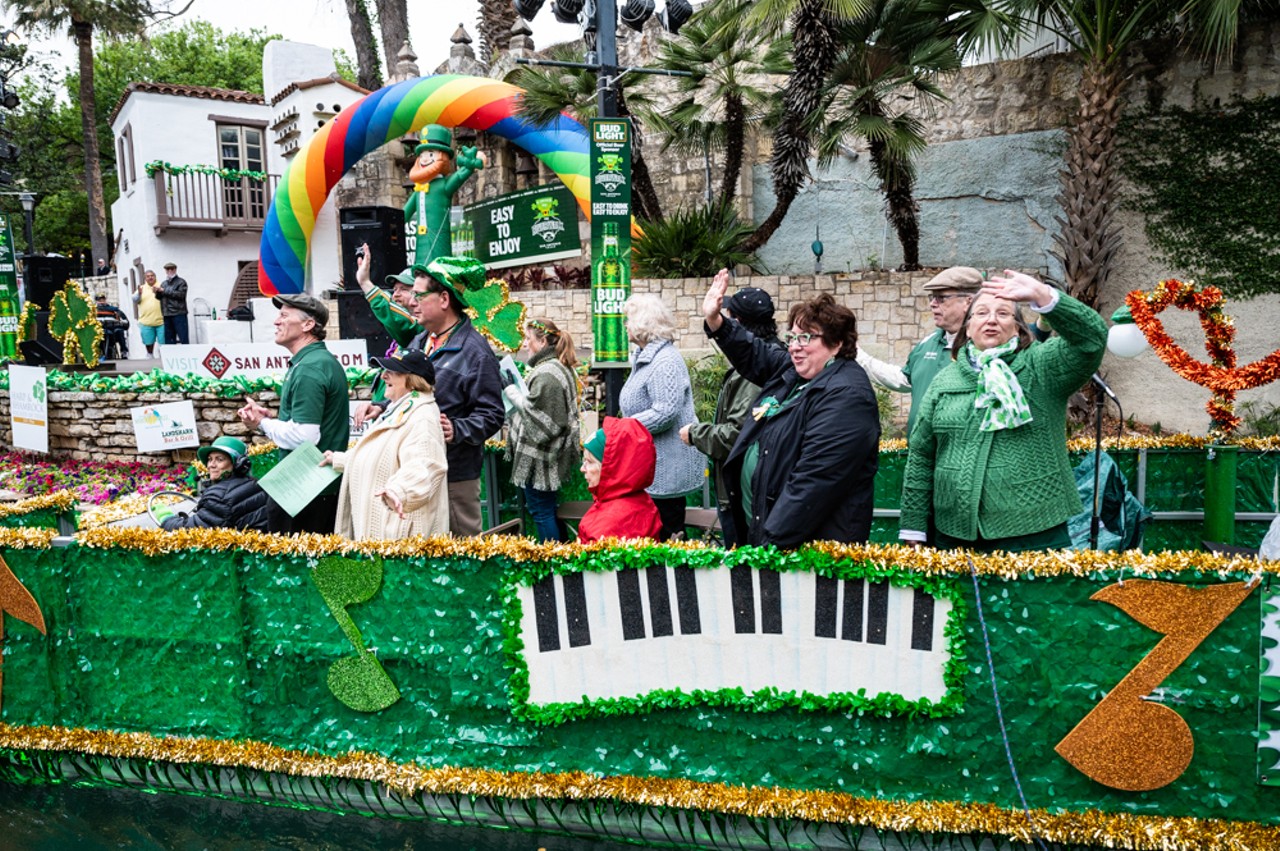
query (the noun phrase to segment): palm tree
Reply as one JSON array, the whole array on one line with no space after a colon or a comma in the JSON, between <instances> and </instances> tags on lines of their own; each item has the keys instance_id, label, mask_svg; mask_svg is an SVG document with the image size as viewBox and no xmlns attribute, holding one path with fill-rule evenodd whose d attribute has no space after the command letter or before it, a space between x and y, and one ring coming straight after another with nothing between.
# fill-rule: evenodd
<instances>
[{"instance_id":1,"label":"palm tree","mask_svg":"<svg viewBox=\"0 0 1280 851\"><path fill-rule=\"evenodd\" d=\"M1114 218L1116 207L1115 136L1121 115L1123 92L1132 74L1128 60L1140 41L1158 35L1175 37L1198 47L1206 55L1218 59L1232 50L1240 21L1252 8L1263 9L1270 0L1146 0L990 0L971 0L950 8L949 20L963 31L968 47L1007 46L1033 27L1045 28L1068 43L1082 65L1075 118L1067 130L1067 147L1058 200L1063 212L1058 219L1060 230L1054 237L1070 293L1094 307L1112 269L1113 258L1121 240Z\"/></svg>"},{"instance_id":2,"label":"palm tree","mask_svg":"<svg viewBox=\"0 0 1280 851\"><path fill-rule=\"evenodd\" d=\"M774 101L774 90L760 87L761 80L790 72L790 38L765 39L761 30L747 15L752 4L749 0L715 0L698 11L681 30L679 38L665 39L655 61L659 67L689 75L676 78L676 93L682 96L676 103L642 109L644 125L662 135L661 151L673 150L683 156L703 154L713 150L725 150L723 179L718 197L721 204L733 203L742 166L747 124L760 123Z\"/></svg>"},{"instance_id":3,"label":"palm tree","mask_svg":"<svg viewBox=\"0 0 1280 851\"><path fill-rule=\"evenodd\" d=\"M505 47L512 28L516 22L517 14L511 0L480 0L480 13L478 30L480 38L480 57L483 62L490 63L495 52Z\"/></svg>"},{"instance_id":4,"label":"palm tree","mask_svg":"<svg viewBox=\"0 0 1280 851\"><path fill-rule=\"evenodd\" d=\"M886 214L897 235L903 251L902 271L919 269L919 245L918 208L913 193L916 175L914 157L927 145L919 113L946 99L935 78L938 73L960 68L959 47L941 19L921 11L919 0L873 0L864 13L838 28L839 52L825 91L822 106L824 117L817 146L819 164L826 165L834 160L848 140L855 139L866 142L871 163L886 201Z\"/></svg>"},{"instance_id":5,"label":"palm tree","mask_svg":"<svg viewBox=\"0 0 1280 851\"><path fill-rule=\"evenodd\" d=\"M759 0L750 13L753 19L764 25L767 32L780 37L789 26L792 37L792 71L784 89L781 117L774 134L771 167L776 206L742 247L745 251L754 252L767 242L780 225L809 174L807 160L813 149L813 132L821 121L822 94L838 53L836 31L841 23L858 17L870 0Z\"/></svg>"},{"instance_id":6,"label":"palm tree","mask_svg":"<svg viewBox=\"0 0 1280 851\"><path fill-rule=\"evenodd\" d=\"M597 115L597 75L591 70L551 66L522 66L511 81L524 89L519 111L521 116L537 124L549 123L563 111L584 124ZM640 218L660 221L663 217L661 206L643 155L640 121L633 121L632 173L635 213ZM546 58L563 62L583 62L581 46L570 43L552 46ZM624 87L619 84L617 94L618 116L633 118Z\"/></svg>"},{"instance_id":7,"label":"palm tree","mask_svg":"<svg viewBox=\"0 0 1280 851\"><path fill-rule=\"evenodd\" d=\"M388 77L395 76L398 60L398 54L403 45L410 38L407 9L407 0L376 0L375 4L382 42Z\"/></svg>"},{"instance_id":8,"label":"palm tree","mask_svg":"<svg viewBox=\"0 0 1280 851\"><path fill-rule=\"evenodd\" d=\"M88 198L90 243L93 257L109 257L106 223L106 211L95 109L93 39L95 31L109 37L142 35L148 25L161 18L177 16L185 12L193 0L176 12L151 0L4 0L5 10L15 14L14 27L27 33L51 35L67 30L77 45L79 74L79 99L85 163L85 187Z\"/></svg>"},{"instance_id":9,"label":"palm tree","mask_svg":"<svg viewBox=\"0 0 1280 851\"><path fill-rule=\"evenodd\" d=\"M368 90L373 91L382 87L382 79L378 46L373 31L372 21L366 0L345 0L351 32L355 49L357 68L357 81L360 86ZM394 66L390 67L389 72L394 73Z\"/></svg>"}]
</instances>

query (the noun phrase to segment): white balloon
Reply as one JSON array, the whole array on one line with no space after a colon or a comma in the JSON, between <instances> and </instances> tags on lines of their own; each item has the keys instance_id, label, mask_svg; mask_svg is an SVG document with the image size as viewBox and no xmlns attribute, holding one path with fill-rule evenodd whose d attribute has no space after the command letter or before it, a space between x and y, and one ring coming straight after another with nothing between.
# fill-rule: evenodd
<instances>
[{"instance_id":1,"label":"white balloon","mask_svg":"<svg viewBox=\"0 0 1280 851\"><path fill-rule=\"evenodd\" d=\"M1148 343L1143 333L1135 323L1126 322L1126 323L1115 324L1109 329L1107 347L1110 352L1118 357L1129 358L1136 357L1148 347Z\"/></svg>"}]
</instances>

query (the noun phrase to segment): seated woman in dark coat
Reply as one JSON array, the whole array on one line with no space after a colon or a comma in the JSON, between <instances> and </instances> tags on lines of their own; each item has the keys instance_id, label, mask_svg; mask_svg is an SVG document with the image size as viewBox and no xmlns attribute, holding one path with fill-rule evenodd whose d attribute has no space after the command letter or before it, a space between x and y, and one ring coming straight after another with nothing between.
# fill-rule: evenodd
<instances>
[{"instance_id":1,"label":"seated woman in dark coat","mask_svg":"<svg viewBox=\"0 0 1280 851\"><path fill-rule=\"evenodd\" d=\"M158 506L152 514L164 530L218 527L263 531L267 530L266 506L268 497L259 484L249 475L250 461L245 444L237 438L218 437L210 446L198 448L197 454L201 462L205 464L209 474L208 479L202 479L198 487L198 501L192 513L176 513L164 506Z\"/></svg>"},{"instance_id":2,"label":"seated woman in dark coat","mask_svg":"<svg viewBox=\"0 0 1280 851\"><path fill-rule=\"evenodd\" d=\"M856 316L827 294L791 307L786 351L753 336L737 322L721 315L722 301L730 279L724 269L715 278L704 300L705 329L733 365L746 379L762 389L724 466L740 542L792 548L809 541L866 542L870 532L880 430L876 399L865 371L856 363Z\"/></svg>"}]
</instances>

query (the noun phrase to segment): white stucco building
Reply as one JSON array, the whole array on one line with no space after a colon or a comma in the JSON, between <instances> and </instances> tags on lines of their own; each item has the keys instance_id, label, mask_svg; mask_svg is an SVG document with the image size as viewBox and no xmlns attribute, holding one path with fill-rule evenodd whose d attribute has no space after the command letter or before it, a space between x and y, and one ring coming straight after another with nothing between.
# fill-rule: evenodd
<instances>
[{"instance_id":1,"label":"white stucco building","mask_svg":"<svg viewBox=\"0 0 1280 851\"><path fill-rule=\"evenodd\" d=\"M264 52L264 88L269 95L207 87L146 82L130 84L111 116L121 195L111 208L111 227L116 237L120 303L127 310L146 269L164 278L163 264L172 261L189 284L188 305L192 342L204 341L217 331L207 324L215 315L222 320L229 309L257 296L257 262L262 231L279 177L298 150L330 118L366 93L358 87L339 78L329 48L272 40ZM330 201L322 208L313 233L307 290L316 293L340 284L338 219ZM256 303L255 339L265 339L273 316ZM142 350L135 321L130 346L135 353ZM215 171L232 169L230 179Z\"/></svg>"}]
</instances>

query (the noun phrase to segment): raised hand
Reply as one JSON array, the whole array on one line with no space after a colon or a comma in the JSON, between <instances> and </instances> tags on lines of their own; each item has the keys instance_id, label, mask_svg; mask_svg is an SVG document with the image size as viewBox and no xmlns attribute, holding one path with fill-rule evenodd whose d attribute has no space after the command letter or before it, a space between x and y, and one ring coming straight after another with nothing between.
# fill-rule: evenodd
<instances>
[{"instance_id":1,"label":"raised hand","mask_svg":"<svg viewBox=\"0 0 1280 851\"><path fill-rule=\"evenodd\" d=\"M729 285L730 277L727 269L721 269L715 276L704 298L703 309L704 317L709 328L714 331L720 327L722 320L721 311L725 294Z\"/></svg>"},{"instance_id":2,"label":"raised hand","mask_svg":"<svg viewBox=\"0 0 1280 851\"><path fill-rule=\"evenodd\" d=\"M1010 301L1031 303L1038 307L1047 307L1053 300L1053 288L1031 276L1014 270L1006 269L1003 276L995 275L983 283L981 294L990 294Z\"/></svg>"}]
</instances>

